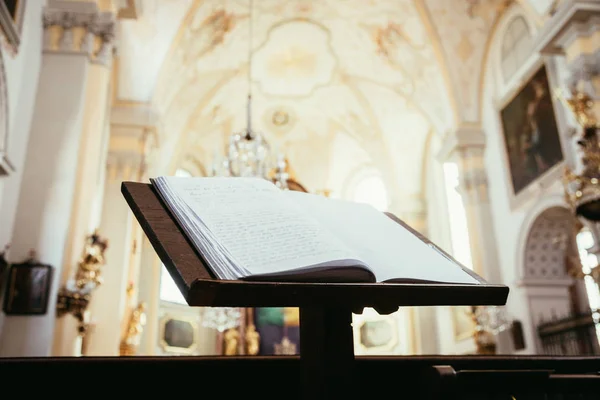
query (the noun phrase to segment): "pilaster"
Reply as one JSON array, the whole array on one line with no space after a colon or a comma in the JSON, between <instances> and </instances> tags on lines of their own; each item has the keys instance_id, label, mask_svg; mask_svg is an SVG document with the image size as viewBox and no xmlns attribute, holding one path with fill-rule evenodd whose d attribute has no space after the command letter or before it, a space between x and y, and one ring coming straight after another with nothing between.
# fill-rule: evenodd
<instances>
[{"instance_id":1,"label":"pilaster","mask_svg":"<svg viewBox=\"0 0 600 400\"><path fill-rule=\"evenodd\" d=\"M30 135L28 143L19 200L12 237L11 257L21 259L33 248L41 261L55 267L50 295L50 305L47 315L32 317L7 317L0 338L0 355L31 356L46 356L51 354L55 327L61 337L58 344L54 343L55 353L61 355L73 355L76 332L74 328L72 340L66 340L70 329L62 330L63 324L70 322L64 319L56 320L54 307L58 286L76 262L81 253L85 236L91 232L89 204L95 195L94 183L97 179L97 167L102 156L102 137L109 83L107 65L111 59L114 33L114 16L98 11L96 3L83 1L49 1L43 12L43 25L45 42Z\"/></svg>"},{"instance_id":2,"label":"pilaster","mask_svg":"<svg viewBox=\"0 0 600 400\"><path fill-rule=\"evenodd\" d=\"M459 192L462 199L466 214L473 269L489 281L495 283L501 283L501 273L498 261L497 244L493 226L493 219L489 201L488 184L487 175L484 162L485 140L485 135L479 126L460 126L447 135L438 156L440 161L456 163L459 173Z\"/></svg>"},{"instance_id":3,"label":"pilaster","mask_svg":"<svg viewBox=\"0 0 600 400\"><path fill-rule=\"evenodd\" d=\"M147 173L156 144L156 127L148 124L151 109L131 108L127 110L111 110L111 129L106 167L106 173L100 230L108 240L109 244L106 254L106 265L104 273L105 284L98 288L90 305L91 322L93 326L86 355L107 356L115 356L119 354L119 346L129 309L137 304L142 233L121 193L121 185L123 181L143 181L147 179Z\"/></svg>"}]
</instances>

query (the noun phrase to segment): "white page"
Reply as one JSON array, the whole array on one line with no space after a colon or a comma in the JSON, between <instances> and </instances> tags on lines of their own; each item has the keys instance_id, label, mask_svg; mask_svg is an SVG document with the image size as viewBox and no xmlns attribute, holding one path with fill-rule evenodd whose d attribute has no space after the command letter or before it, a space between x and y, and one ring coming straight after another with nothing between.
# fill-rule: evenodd
<instances>
[{"instance_id":1,"label":"white page","mask_svg":"<svg viewBox=\"0 0 600 400\"><path fill-rule=\"evenodd\" d=\"M258 178L226 178L212 177L208 178L162 177L176 196L180 197L206 226L223 247L227 249L236 264L246 269L248 275L273 274L334 261L352 258L353 252L349 250L341 240L333 236L316 221L305 213L278 188L266 180Z\"/></svg>"},{"instance_id":2,"label":"white page","mask_svg":"<svg viewBox=\"0 0 600 400\"><path fill-rule=\"evenodd\" d=\"M334 234L340 238L350 247L356 250L361 258L374 273L379 282L392 279L414 279L450 283L480 284L479 282L457 265L390 218L370 205L341 200L326 198L322 196L290 191L285 194L314 216Z\"/></svg>"}]
</instances>

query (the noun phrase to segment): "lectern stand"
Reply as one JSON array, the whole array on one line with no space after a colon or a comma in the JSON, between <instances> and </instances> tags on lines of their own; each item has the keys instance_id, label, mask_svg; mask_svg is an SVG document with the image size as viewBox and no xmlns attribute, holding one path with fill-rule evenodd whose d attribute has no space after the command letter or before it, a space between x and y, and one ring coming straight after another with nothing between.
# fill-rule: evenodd
<instances>
[{"instance_id":1,"label":"lectern stand","mask_svg":"<svg viewBox=\"0 0 600 400\"><path fill-rule=\"evenodd\" d=\"M124 182L122 186L123 195L155 250L190 306L227 307L300 307L300 357L303 373L301 390L305 399L354 399L352 383L361 378L355 376L352 325L352 313L360 313L366 307L371 307L383 314L394 312L401 306L505 305L508 294L508 286L488 284L479 277L469 272L482 283L477 285L443 284L383 284L250 282L240 281L226 281L215 279L203 258L188 240L151 185L142 183Z\"/></svg>"}]
</instances>

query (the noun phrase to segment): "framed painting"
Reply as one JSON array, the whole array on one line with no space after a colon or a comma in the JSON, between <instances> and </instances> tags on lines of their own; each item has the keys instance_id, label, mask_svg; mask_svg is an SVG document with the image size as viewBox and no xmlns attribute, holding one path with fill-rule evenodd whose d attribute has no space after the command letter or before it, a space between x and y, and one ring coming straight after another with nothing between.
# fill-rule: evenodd
<instances>
[{"instance_id":1,"label":"framed painting","mask_svg":"<svg viewBox=\"0 0 600 400\"><path fill-rule=\"evenodd\" d=\"M542 64L521 88L500 110L500 115L507 162L513 192L511 196L516 196L564 160L557 121L546 66Z\"/></svg>"},{"instance_id":2,"label":"framed painting","mask_svg":"<svg viewBox=\"0 0 600 400\"><path fill-rule=\"evenodd\" d=\"M4 311L6 315L44 315L47 311L49 300L49 295L52 281L53 267L49 265L39 263L33 260L28 260L22 263L13 264L8 268L8 272L6 290L4 300Z\"/></svg>"}]
</instances>

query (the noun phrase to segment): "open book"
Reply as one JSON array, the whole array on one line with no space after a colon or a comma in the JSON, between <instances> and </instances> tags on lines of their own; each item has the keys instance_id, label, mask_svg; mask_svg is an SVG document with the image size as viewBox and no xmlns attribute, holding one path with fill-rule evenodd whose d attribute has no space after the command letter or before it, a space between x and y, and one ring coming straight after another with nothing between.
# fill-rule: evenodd
<instances>
[{"instance_id":1,"label":"open book","mask_svg":"<svg viewBox=\"0 0 600 400\"><path fill-rule=\"evenodd\" d=\"M427 242L370 205L335 199L308 193L281 190L272 183L261 178L223 177L194 178L182 177L160 177L151 180L155 189L180 226L217 278L227 280L289 281L302 282L415 282L480 284L478 280L433 244Z\"/></svg>"}]
</instances>

